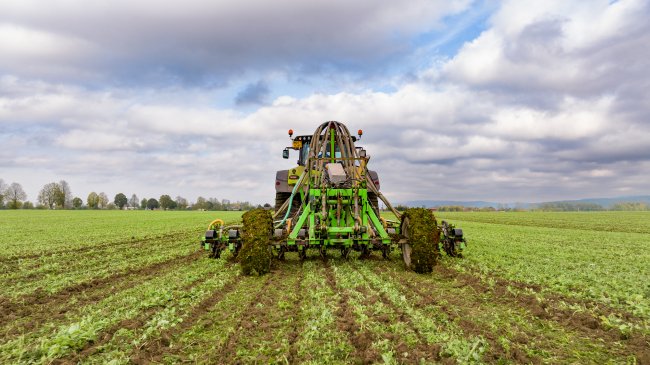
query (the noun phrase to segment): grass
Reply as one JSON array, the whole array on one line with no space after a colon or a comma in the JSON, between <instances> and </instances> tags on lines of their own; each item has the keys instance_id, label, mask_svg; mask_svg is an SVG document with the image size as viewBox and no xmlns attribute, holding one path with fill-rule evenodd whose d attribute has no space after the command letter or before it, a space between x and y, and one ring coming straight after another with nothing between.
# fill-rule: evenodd
<instances>
[{"instance_id":1,"label":"grass","mask_svg":"<svg viewBox=\"0 0 650 365\"><path fill-rule=\"evenodd\" d=\"M404 270L398 249L387 262L377 253L367 260L331 258L325 263L313 254L302 264L295 253L287 254L286 262L274 262L271 273L258 277L240 276L240 266L227 254L216 261L199 249L199 239L208 223L217 216L232 224L241 218L238 212L81 211L0 211L0 336L0 363L49 363L57 359L69 363L193 362L204 363L219 357L224 362L343 364L364 362L381 363L637 363L649 360L650 284L650 214L641 212L549 213L438 213L439 217L462 226L469 243L463 259L444 258L430 274L421 275Z\"/></svg>"}]
</instances>

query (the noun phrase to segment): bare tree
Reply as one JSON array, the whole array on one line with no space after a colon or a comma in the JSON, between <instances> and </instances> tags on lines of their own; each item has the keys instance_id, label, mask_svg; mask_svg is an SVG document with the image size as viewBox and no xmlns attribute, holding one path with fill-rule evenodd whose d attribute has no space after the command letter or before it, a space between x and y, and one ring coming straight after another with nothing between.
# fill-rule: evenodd
<instances>
[{"instance_id":1,"label":"bare tree","mask_svg":"<svg viewBox=\"0 0 650 365\"><path fill-rule=\"evenodd\" d=\"M188 205L188 201L184 198L180 196L178 196L175 198L176 206L177 204L177 209L181 210L185 210L186 209Z\"/></svg>"},{"instance_id":2,"label":"bare tree","mask_svg":"<svg viewBox=\"0 0 650 365\"><path fill-rule=\"evenodd\" d=\"M71 190L69 184L65 180L61 180L58 185L59 187L59 191L57 197L57 207L64 208L68 209L72 207L72 195Z\"/></svg>"},{"instance_id":3,"label":"bare tree","mask_svg":"<svg viewBox=\"0 0 650 365\"><path fill-rule=\"evenodd\" d=\"M59 185L53 182L45 185L43 187L40 191L37 199L39 203L43 205L48 207L49 209L53 209L55 205L58 205L58 200L62 194L61 194ZM61 208L63 206L58 206Z\"/></svg>"},{"instance_id":4,"label":"bare tree","mask_svg":"<svg viewBox=\"0 0 650 365\"><path fill-rule=\"evenodd\" d=\"M99 195L99 199L98 204L99 202L99 207L102 209L106 208L109 202L108 196L103 192L102 191Z\"/></svg>"},{"instance_id":5,"label":"bare tree","mask_svg":"<svg viewBox=\"0 0 650 365\"><path fill-rule=\"evenodd\" d=\"M4 195L8 202L9 202L8 207L11 209L18 209L22 205L22 201L26 199L27 196L22 187L19 183L14 182L5 189Z\"/></svg>"},{"instance_id":6,"label":"bare tree","mask_svg":"<svg viewBox=\"0 0 650 365\"><path fill-rule=\"evenodd\" d=\"M140 205L140 202L136 194L133 194L131 198L129 200L129 206L137 210Z\"/></svg>"}]
</instances>

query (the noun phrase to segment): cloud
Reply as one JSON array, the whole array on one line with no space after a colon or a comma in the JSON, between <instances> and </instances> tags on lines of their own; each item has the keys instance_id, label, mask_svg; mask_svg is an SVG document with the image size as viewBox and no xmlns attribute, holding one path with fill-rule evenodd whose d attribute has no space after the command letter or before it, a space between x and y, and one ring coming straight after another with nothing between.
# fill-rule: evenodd
<instances>
[{"instance_id":1,"label":"cloud","mask_svg":"<svg viewBox=\"0 0 650 365\"><path fill-rule=\"evenodd\" d=\"M440 25L440 18L467 8L467 3L445 5L414 2L406 5L359 3L343 5L338 2L299 4L287 14L262 2L254 13L242 5L224 8L217 3L190 2L186 8L167 4L147 10L150 3L137 3L125 14L119 1L100 9L80 9L62 3L61 12L49 18L26 2L5 5L0 20L12 19L20 31L55 45L44 50L63 66L110 78L147 69L129 85L109 83L99 87L62 72L61 80L45 71L34 72L8 62L1 67L10 71L0 77L0 164L4 180L29 180L34 192L49 180L67 179L81 196L93 190L158 195L208 196L272 203L275 170L287 168L295 161L280 159L282 149L290 143L285 130L292 128L298 134L310 134L323 120L343 120L351 130L364 129L361 144L371 157L371 168L379 172L383 191L394 201L422 199L467 199L529 201L648 193L650 157L646 152L650 134L650 101L648 5L641 1L524 3L507 0L487 21L488 27L449 58L424 59L425 69L405 65L409 73L397 78L382 73L374 60L407 51L409 36ZM292 93L290 87L278 94L273 82L276 72L302 70L286 82L297 84L310 71L325 79L337 69L353 74L367 61L369 74L392 87L380 89L362 81L332 78L322 92ZM232 96L204 84L239 73L244 77L233 85ZM12 56L15 60L23 52L25 65L44 63L17 47ZM158 88L142 80L151 77L171 83ZM331 24L325 28L314 18L331 14ZM188 19L197 27L173 34ZM104 52L109 47L113 55L102 61L92 52ZM74 59L56 60L66 48ZM194 76L199 82L190 85L181 79ZM72 23L84 10L88 17ZM154 33L165 41L153 42Z\"/></svg>"},{"instance_id":2,"label":"cloud","mask_svg":"<svg viewBox=\"0 0 650 365\"><path fill-rule=\"evenodd\" d=\"M506 2L492 18L492 27L472 41L465 44L460 51L444 68L444 74L448 79L475 87L521 94L537 97L541 94L560 95L567 93L575 96L588 97L598 96L604 93L620 93L641 81L638 77L641 68L649 66L650 25L644 20L650 13L650 5L644 1L631 0L611 3L607 1L586 2L546 2L533 5L514 1Z\"/></svg>"},{"instance_id":3,"label":"cloud","mask_svg":"<svg viewBox=\"0 0 650 365\"><path fill-rule=\"evenodd\" d=\"M440 1L418 0L403 4L392 1L324 1L297 2L285 0L270 2L261 0L238 3L200 0L164 2L149 0L134 2L122 0L96 5L75 1L52 1L46 6L35 0L3 2L0 7L0 38L4 35L12 40L3 50L4 65L25 77L40 77L60 81L61 69L77 70L77 80L88 82L106 82L168 84L179 82L219 85L249 70L315 73L328 69L344 72L363 72L372 67L380 67L393 56L409 54L408 44L409 37L441 26L440 20L447 15L461 12L469 6L469 1ZM26 46L31 39L46 47ZM71 73L65 73L66 79L75 78ZM27 57L38 54L54 57Z\"/></svg>"},{"instance_id":4,"label":"cloud","mask_svg":"<svg viewBox=\"0 0 650 365\"><path fill-rule=\"evenodd\" d=\"M247 85L235 98L235 103L238 105L263 104L266 100L270 93L268 86L263 81L259 81L256 83Z\"/></svg>"}]
</instances>

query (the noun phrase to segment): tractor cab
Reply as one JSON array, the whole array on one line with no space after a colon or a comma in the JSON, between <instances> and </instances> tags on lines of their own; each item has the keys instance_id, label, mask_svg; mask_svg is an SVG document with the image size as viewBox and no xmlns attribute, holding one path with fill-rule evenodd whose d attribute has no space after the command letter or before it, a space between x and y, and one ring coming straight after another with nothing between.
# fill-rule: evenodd
<instances>
[{"instance_id":1,"label":"tractor cab","mask_svg":"<svg viewBox=\"0 0 650 365\"><path fill-rule=\"evenodd\" d=\"M310 144L312 137L311 135L306 135L302 136L297 136L292 139L292 146L286 147L283 151L283 158L288 160L289 156L289 150L291 149L299 151L297 165L300 166L305 166L308 158L310 148ZM338 144L335 147L335 157L340 159L341 155ZM325 153L325 157L330 157L330 152L328 148ZM352 136L352 140L355 142L358 141L356 137ZM365 155L365 150L363 150L359 147L364 153Z\"/></svg>"},{"instance_id":2,"label":"tractor cab","mask_svg":"<svg viewBox=\"0 0 650 365\"><path fill-rule=\"evenodd\" d=\"M291 128L288 132L291 142L290 146L284 148L282 155L283 159L288 159L290 155L290 150L298 151L298 156L297 165L287 170L281 170L276 172L275 186L276 194L276 199L275 210L279 211L283 203L288 199L297 183L307 164L312 142L312 135L302 135L294 137ZM373 208L378 214L379 210L378 199L377 195L373 192L368 192L368 198ZM368 172L372 182L379 191L380 188L379 178L376 171L370 170ZM334 146L334 158L338 159L350 156L342 156L338 142ZM357 142L362 137L363 131L358 129L357 136L348 136L353 142ZM366 157L366 150L361 147L355 147L360 157ZM297 211L300 205L300 201L296 198L293 202L294 206L294 211ZM325 148L325 159L329 158L331 153L331 148ZM323 158L319 153L318 158ZM360 162L356 161L357 167Z\"/></svg>"}]
</instances>

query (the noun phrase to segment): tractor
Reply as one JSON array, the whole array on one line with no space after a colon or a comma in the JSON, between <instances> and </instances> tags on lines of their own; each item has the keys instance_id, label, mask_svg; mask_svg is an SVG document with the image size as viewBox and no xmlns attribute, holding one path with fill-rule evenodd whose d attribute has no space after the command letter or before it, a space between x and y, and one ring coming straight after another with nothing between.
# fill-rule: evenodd
<instances>
[{"instance_id":1,"label":"tractor","mask_svg":"<svg viewBox=\"0 0 650 365\"><path fill-rule=\"evenodd\" d=\"M370 157L364 148L354 145L364 133L360 129L355 137L342 122L328 121L320 125L312 135L293 136L293 131L289 130L291 145L283 150L283 158L288 160L291 150L298 151L297 167L276 172L275 186L276 190L275 213L261 231L257 223L255 233L246 227L246 214L244 224L226 225L219 218L211 222L201 242L202 247L210 252L211 257L219 258L223 250L228 250L236 257L247 243L247 237L255 236L255 242L261 242L268 246L268 256L284 259L286 252L297 252L301 260L306 259L309 251L315 251L326 260L329 252L339 251L342 258L347 258L352 251L359 252L359 258L365 258L378 251L387 260L392 250L400 248L405 267L418 272L430 272L443 251L451 257L460 257L466 244L462 230L444 221L439 227L432 212L423 208L408 209L403 213L397 212L379 190L378 173L367 169ZM387 219L381 216L378 203L380 199L396 219Z\"/></svg>"}]
</instances>

